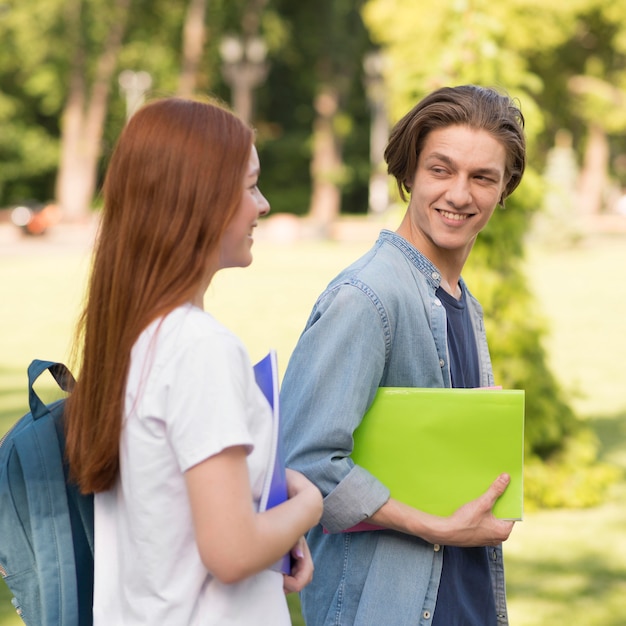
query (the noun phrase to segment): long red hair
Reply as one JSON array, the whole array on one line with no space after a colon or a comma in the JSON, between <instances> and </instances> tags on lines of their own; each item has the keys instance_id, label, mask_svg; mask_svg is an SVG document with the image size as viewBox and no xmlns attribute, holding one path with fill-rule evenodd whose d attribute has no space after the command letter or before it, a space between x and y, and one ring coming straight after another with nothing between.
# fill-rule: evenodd
<instances>
[{"instance_id":1,"label":"long red hair","mask_svg":"<svg viewBox=\"0 0 626 626\"><path fill-rule=\"evenodd\" d=\"M237 209L243 193L243 180L253 141L253 130L219 104L167 97L147 104L132 117L121 134L110 161L103 188L104 206L85 305L79 322L74 350L79 374L76 386L67 403L65 412L66 450L71 476L84 494L112 488L119 470L119 442L123 416L125 389L132 347L142 330L151 322L193 298L206 278L209 258L216 250L223 232Z\"/></svg>"}]
</instances>

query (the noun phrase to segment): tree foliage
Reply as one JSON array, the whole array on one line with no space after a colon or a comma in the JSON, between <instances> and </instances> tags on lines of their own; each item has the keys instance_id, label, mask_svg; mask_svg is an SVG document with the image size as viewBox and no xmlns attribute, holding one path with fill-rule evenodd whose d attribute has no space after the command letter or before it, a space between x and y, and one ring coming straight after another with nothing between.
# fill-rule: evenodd
<instances>
[{"instance_id":1,"label":"tree foliage","mask_svg":"<svg viewBox=\"0 0 626 626\"><path fill-rule=\"evenodd\" d=\"M15 0L0 4L0 112L0 206L31 198L42 200L51 199L54 194L54 173L58 158L58 143L59 125L57 116L63 101L63 90L58 83L55 59L51 58L46 43L47 33L54 31L58 3L41 1L28 6Z\"/></svg>"}]
</instances>

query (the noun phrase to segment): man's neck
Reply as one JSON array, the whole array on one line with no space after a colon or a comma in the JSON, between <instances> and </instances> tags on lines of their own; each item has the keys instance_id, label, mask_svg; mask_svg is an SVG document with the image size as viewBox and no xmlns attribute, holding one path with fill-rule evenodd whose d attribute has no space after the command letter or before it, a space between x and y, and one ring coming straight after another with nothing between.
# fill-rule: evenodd
<instances>
[{"instance_id":1,"label":"man's neck","mask_svg":"<svg viewBox=\"0 0 626 626\"><path fill-rule=\"evenodd\" d=\"M450 282L442 276L441 282L440 284L441 288L457 300L461 300L462 293L458 278L457 278L456 282Z\"/></svg>"},{"instance_id":2,"label":"man's neck","mask_svg":"<svg viewBox=\"0 0 626 626\"><path fill-rule=\"evenodd\" d=\"M437 268L441 277L441 287L448 293L456 299L460 299L461 295L461 290L459 284L460 274L471 249L467 250L447 250L439 249L421 236L411 226L409 221L405 218L397 230L396 233L405 239L410 243Z\"/></svg>"}]
</instances>

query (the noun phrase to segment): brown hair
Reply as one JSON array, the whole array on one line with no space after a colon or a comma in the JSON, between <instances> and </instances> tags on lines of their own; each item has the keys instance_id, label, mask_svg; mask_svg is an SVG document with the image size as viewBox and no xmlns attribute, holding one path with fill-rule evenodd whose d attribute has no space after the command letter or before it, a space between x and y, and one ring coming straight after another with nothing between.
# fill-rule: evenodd
<instances>
[{"instance_id":1,"label":"brown hair","mask_svg":"<svg viewBox=\"0 0 626 626\"><path fill-rule=\"evenodd\" d=\"M220 104L166 97L146 105L133 116L121 134L110 161L103 188L104 206L85 305L78 327L75 344L80 370L76 386L66 405L66 452L70 467L70 475L83 493L98 492L112 487L119 471L119 443L131 349L138 336L147 325L193 297L206 278L208 261L239 204L243 193L243 180L253 141L253 131Z\"/></svg>"},{"instance_id":2,"label":"brown hair","mask_svg":"<svg viewBox=\"0 0 626 626\"><path fill-rule=\"evenodd\" d=\"M433 130L454 125L463 125L488 132L504 146L506 153L505 176L507 183L500 203L513 192L521 180L525 168L526 156L526 144L524 134L524 118L519 108L508 96L502 95L492 89L471 85L440 88L424 98L393 127L384 155L389 174L395 176L401 198L405 200L417 168L419 157L427 136Z\"/></svg>"}]
</instances>

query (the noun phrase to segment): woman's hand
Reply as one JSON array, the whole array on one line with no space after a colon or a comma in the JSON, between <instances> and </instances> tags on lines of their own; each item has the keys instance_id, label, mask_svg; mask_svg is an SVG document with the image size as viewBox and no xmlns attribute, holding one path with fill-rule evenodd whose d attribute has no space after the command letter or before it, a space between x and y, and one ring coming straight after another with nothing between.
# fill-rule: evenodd
<instances>
[{"instance_id":1,"label":"woman's hand","mask_svg":"<svg viewBox=\"0 0 626 626\"><path fill-rule=\"evenodd\" d=\"M309 513L309 528L316 525L319 521L323 512L323 503L322 496L318 488L305 476L301 473L292 469L286 468L286 476L288 496L289 500L296 499L304 506Z\"/></svg>"},{"instance_id":2,"label":"woman's hand","mask_svg":"<svg viewBox=\"0 0 626 626\"><path fill-rule=\"evenodd\" d=\"M308 478L298 471L288 468L285 469L286 475L288 493L288 497L292 498L303 492L309 491L316 494L319 498L321 503L321 495L318 489Z\"/></svg>"},{"instance_id":3,"label":"woman's hand","mask_svg":"<svg viewBox=\"0 0 626 626\"><path fill-rule=\"evenodd\" d=\"M283 584L283 588L285 593L299 592L312 581L314 567L311 555L308 546L304 537L301 537L291 551L292 566L290 575L284 575Z\"/></svg>"},{"instance_id":4,"label":"woman's hand","mask_svg":"<svg viewBox=\"0 0 626 626\"><path fill-rule=\"evenodd\" d=\"M323 511L322 495L317 487L300 472L287 468L286 475L289 500L299 500L310 510L309 527L313 526L318 523ZM300 537L298 541L290 551L292 565L290 575L284 575L283 586L285 593L299 592L312 581L314 567L309 548L304 537Z\"/></svg>"}]
</instances>

